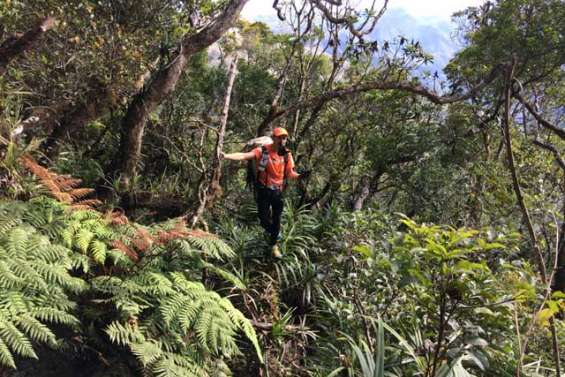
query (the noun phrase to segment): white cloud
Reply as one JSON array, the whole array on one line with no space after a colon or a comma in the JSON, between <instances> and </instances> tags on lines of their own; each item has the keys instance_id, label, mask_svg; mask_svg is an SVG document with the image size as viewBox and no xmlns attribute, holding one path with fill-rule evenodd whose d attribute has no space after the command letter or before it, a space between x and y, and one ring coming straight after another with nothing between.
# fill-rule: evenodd
<instances>
[{"instance_id":1,"label":"white cloud","mask_svg":"<svg viewBox=\"0 0 565 377\"><path fill-rule=\"evenodd\" d=\"M390 8L397 7L403 9L413 16L416 17L434 17L443 18L449 20L452 14L458 11L463 10L470 6L477 6L482 4L485 0L447 0L433 1L411 0L392 0L388 3Z\"/></svg>"},{"instance_id":2,"label":"white cloud","mask_svg":"<svg viewBox=\"0 0 565 377\"><path fill-rule=\"evenodd\" d=\"M269 0L250 0L244 7L242 13L242 17L249 20L254 20L258 18L271 16L276 14L272 7L272 2Z\"/></svg>"},{"instance_id":3,"label":"white cloud","mask_svg":"<svg viewBox=\"0 0 565 377\"><path fill-rule=\"evenodd\" d=\"M476 6L482 4L485 0L438 0L434 1L414 0L389 0L388 8L402 8L410 14L417 18L424 18L435 17L449 20L450 16L455 12L464 9L469 6ZM272 7L272 0L250 0L244 8L242 15L245 19L253 20L276 16L275 12ZM369 0L355 0L352 2L357 4L359 8L368 6L373 1Z\"/></svg>"}]
</instances>

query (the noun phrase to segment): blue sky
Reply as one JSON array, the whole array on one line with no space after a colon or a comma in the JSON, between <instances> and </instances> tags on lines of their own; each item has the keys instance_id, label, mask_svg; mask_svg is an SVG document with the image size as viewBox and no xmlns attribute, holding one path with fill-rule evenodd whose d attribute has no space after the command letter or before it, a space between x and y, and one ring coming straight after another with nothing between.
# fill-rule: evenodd
<instances>
[{"instance_id":1,"label":"blue sky","mask_svg":"<svg viewBox=\"0 0 565 377\"><path fill-rule=\"evenodd\" d=\"M387 11L377 27L375 35L378 40L390 40L400 35L410 39L419 40L423 48L434 56L434 64L428 67L430 71L440 71L454 54L461 46L456 36L457 25L451 21L451 15L470 6L477 6L482 4L484 0L447 0L436 1L414 0L389 0ZM251 21L262 21L277 29L280 24L273 9L271 0L250 0L243 10L242 17ZM361 9L371 4L372 0L351 0L352 4L357 6Z\"/></svg>"},{"instance_id":2,"label":"blue sky","mask_svg":"<svg viewBox=\"0 0 565 377\"><path fill-rule=\"evenodd\" d=\"M414 0L389 0L388 9L393 9L400 8L418 19L429 19L438 18L448 22L452 13L464 9L469 6L476 6L482 4L484 0L444 0L436 1ZM272 8L272 0L250 0L243 10L243 17L252 20L276 15ZM366 0L355 0L351 2L361 8L366 7L370 1Z\"/></svg>"}]
</instances>

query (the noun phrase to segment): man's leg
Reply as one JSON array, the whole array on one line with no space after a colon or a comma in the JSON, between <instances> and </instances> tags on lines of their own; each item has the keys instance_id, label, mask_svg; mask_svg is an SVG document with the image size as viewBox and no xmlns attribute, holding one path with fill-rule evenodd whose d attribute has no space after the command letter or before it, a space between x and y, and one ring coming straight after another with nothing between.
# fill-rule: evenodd
<instances>
[{"instance_id":1,"label":"man's leg","mask_svg":"<svg viewBox=\"0 0 565 377\"><path fill-rule=\"evenodd\" d=\"M257 188L257 200L256 198L258 214L260 225L264 228L266 232L271 233L272 227L270 217L270 203L269 192L265 189Z\"/></svg>"},{"instance_id":2,"label":"man's leg","mask_svg":"<svg viewBox=\"0 0 565 377\"><path fill-rule=\"evenodd\" d=\"M271 243L271 245L276 245L277 241L280 230L281 219L283 211L284 204L281 192L273 192L271 197L272 215Z\"/></svg>"}]
</instances>

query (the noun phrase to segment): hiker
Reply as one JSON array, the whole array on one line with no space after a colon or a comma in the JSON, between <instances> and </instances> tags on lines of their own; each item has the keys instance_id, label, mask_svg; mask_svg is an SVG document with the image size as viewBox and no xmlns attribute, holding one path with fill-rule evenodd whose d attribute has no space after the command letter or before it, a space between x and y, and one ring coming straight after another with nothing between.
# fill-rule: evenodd
<instances>
[{"instance_id":1,"label":"hiker","mask_svg":"<svg viewBox=\"0 0 565 377\"><path fill-rule=\"evenodd\" d=\"M273 130L272 135L273 143L255 148L248 152L221 154L221 157L230 160L239 161L255 159L257 168L257 178L255 183L258 214L261 225L269 235L270 246L272 247L272 253L275 258L279 258L282 256L277 243L279 237L281 217L283 210L283 199L282 195L286 179L301 179L307 176L308 172L298 174L294 169L294 162L291 153L286 147L288 136L286 128L278 127Z\"/></svg>"}]
</instances>

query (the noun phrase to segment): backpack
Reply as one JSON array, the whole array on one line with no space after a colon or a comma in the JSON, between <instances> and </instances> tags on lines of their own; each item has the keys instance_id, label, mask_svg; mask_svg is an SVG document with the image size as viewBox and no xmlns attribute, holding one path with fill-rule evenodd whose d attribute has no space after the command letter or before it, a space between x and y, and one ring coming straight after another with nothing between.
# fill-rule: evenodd
<instances>
[{"instance_id":1,"label":"backpack","mask_svg":"<svg viewBox=\"0 0 565 377\"><path fill-rule=\"evenodd\" d=\"M271 138L267 136L252 139L247 142L245 150L249 151L261 146L262 154L258 165L256 159L249 160L247 166L246 184L249 189L254 192L259 180L259 173L265 171L269 159L267 146L273 143ZM283 181L283 191L286 186L286 168L288 161L288 149L284 155L284 165L285 165Z\"/></svg>"}]
</instances>

